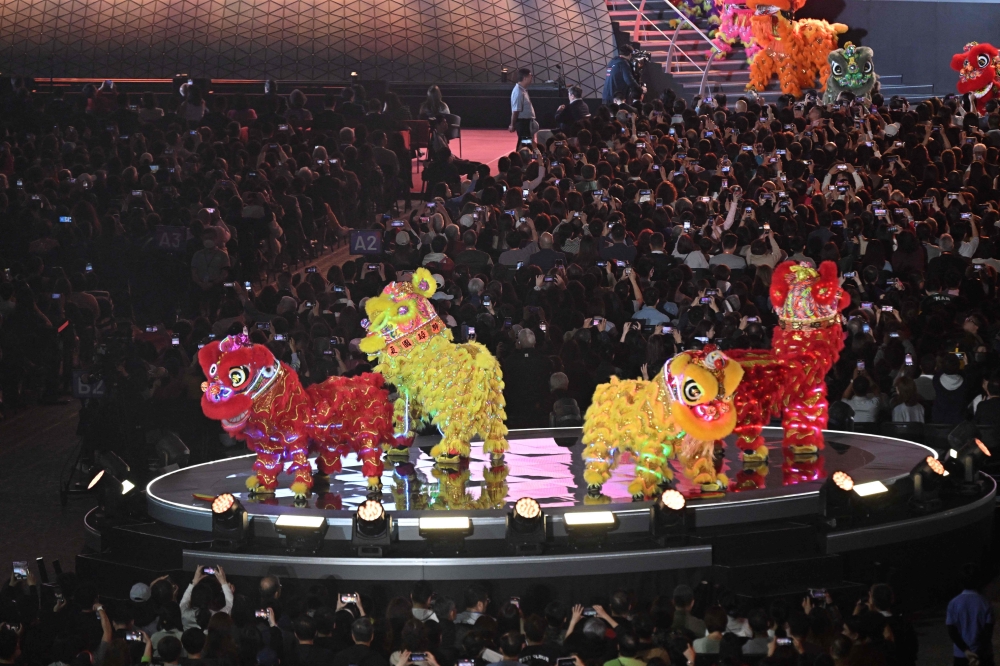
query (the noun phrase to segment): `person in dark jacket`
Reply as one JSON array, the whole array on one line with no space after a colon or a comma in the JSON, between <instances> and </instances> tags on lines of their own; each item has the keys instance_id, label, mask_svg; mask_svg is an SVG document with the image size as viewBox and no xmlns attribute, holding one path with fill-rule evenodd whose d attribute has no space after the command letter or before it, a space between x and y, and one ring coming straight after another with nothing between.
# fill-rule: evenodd
<instances>
[{"instance_id":1,"label":"person in dark jacket","mask_svg":"<svg viewBox=\"0 0 1000 666\"><path fill-rule=\"evenodd\" d=\"M602 103L606 105L612 104L616 94L628 101L636 98L640 95L641 89L633 74L631 67L632 48L628 45L621 45L618 50L620 55L610 62L606 70L606 79L602 96Z\"/></svg>"},{"instance_id":2,"label":"person in dark jacket","mask_svg":"<svg viewBox=\"0 0 1000 666\"><path fill-rule=\"evenodd\" d=\"M967 403L966 398L966 389L958 357L953 352L944 356L943 371L935 376L933 382L935 393L932 411L932 423L957 424L963 420Z\"/></svg>"},{"instance_id":3,"label":"person in dark jacket","mask_svg":"<svg viewBox=\"0 0 1000 666\"><path fill-rule=\"evenodd\" d=\"M590 109L586 103L582 98L583 92L581 86L573 86L568 90L569 104L560 106L557 110L555 116L556 121L562 129L567 130L576 123L590 116Z\"/></svg>"}]
</instances>

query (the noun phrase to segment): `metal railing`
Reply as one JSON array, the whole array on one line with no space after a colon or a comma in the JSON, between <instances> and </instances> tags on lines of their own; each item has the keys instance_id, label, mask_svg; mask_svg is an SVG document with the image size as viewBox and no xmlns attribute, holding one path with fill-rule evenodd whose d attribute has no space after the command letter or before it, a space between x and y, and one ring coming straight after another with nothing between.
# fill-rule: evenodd
<instances>
[{"instance_id":1,"label":"metal railing","mask_svg":"<svg viewBox=\"0 0 1000 666\"><path fill-rule=\"evenodd\" d=\"M668 0L660 0L670 8L677 16L679 20L672 36L668 36L648 17L644 13L646 0L640 0L640 5L636 6L632 0L625 0L636 12L636 18L634 30L635 41L642 44L641 33L645 24L651 27L670 43L665 68L666 73L671 73L678 54L687 59L702 76L699 87L698 94L703 97L708 73L715 58L721 52L710 38L682 12ZM710 55L705 65L700 65L685 51L677 45L678 34L686 23L710 48Z\"/></svg>"}]
</instances>

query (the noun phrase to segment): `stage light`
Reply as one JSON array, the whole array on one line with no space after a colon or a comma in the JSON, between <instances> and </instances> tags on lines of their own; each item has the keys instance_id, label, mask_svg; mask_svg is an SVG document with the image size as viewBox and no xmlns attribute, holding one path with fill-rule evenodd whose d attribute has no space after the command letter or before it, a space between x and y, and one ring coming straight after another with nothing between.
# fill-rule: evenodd
<instances>
[{"instance_id":1,"label":"stage light","mask_svg":"<svg viewBox=\"0 0 1000 666\"><path fill-rule=\"evenodd\" d=\"M831 477L831 480L837 488L845 492L849 492L854 489L855 486L853 478L845 472L841 471L835 471Z\"/></svg>"},{"instance_id":2,"label":"stage light","mask_svg":"<svg viewBox=\"0 0 1000 666\"><path fill-rule=\"evenodd\" d=\"M681 537L687 533L691 517L690 512L686 511L686 499L682 493L672 488L668 488L662 492L659 498L650 509L651 523L651 531L654 537Z\"/></svg>"},{"instance_id":3,"label":"stage light","mask_svg":"<svg viewBox=\"0 0 1000 666\"><path fill-rule=\"evenodd\" d=\"M421 536L465 537L472 534L473 530L471 519L466 516L423 516L418 519L418 529Z\"/></svg>"},{"instance_id":4,"label":"stage light","mask_svg":"<svg viewBox=\"0 0 1000 666\"><path fill-rule=\"evenodd\" d=\"M392 522L381 503L371 498L359 505L352 522L352 545L360 557L382 557L392 541Z\"/></svg>"},{"instance_id":5,"label":"stage light","mask_svg":"<svg viewBox=\"0 0 1000 666\"><path fill-rule=\"evenodd\" d=\"M127 479L122 482L122 486L121 495L129 494L128 493L135 488L135 485Z\"/></svg>"},{"instance_id":6,"label":"stage light","mask_svg":"<svg viewBox=\"0 0 1000 666\"><path fill-rule=\"evenodd\" d=\"M679 511L684 509L686 505L686 499L679 491L672 489L667 489L662 494L660 498L660 504L666 509L673 511Z\"/></svg>"},{"instance_id":7,"label":"stage light","mask_svg":"<svg viewBox=\"0 0 1000 666\"><path fill-rule=\"evenodd\" d=\"M100 505L95 519L99 522L105 522L123 517L129 514L128 503L130 493L136 488L135 483L128 478L130 474L130 467L117 455L111 451L101 451L96 457L96 464L98 471L87 485L88 490L97 489L100 495Z\"/></svg>"},{"instance_id":8,"label":"stage light","mask_svg":"<svg viewBox=\"0 0 1000 666\"><path fill-rule=\"evenodd\" d=\"M937 510L941 507L940 495L939 491L942 479L948 474L942 462L932 456L928 456L909 473L913 483L913 495L910 501L911 508L914 512L922 514Z\"/></svg>"},{"instance_id":9,"label":"stage light","mask_svg":"<svg viewBox=\"0 0 1000 666\"><path fill-rule=\"evenodd\" d=\"M292 552L300 552L315 553L321 548L328 529L328 524L326 518L322 516L315 516L288 514L282 514L274 523L275 529L283 539L286 548Z\"/></svg>"},{"instance_id":10,"label":"stage light","mask_svg":"<svg viewBox=\"0 0 1000 666\"><path fill-rule=\"evenodd\" d=\"M250 527L249 514L233 495L226 493L216 497L212 504L212 530L213 534L212 549L216 550L232 552L236 551L243 547L252 535Z\"/></svg>"},{"instance_id":11,"label":"stage light","mask_svg":"<svg viewBox=\"0 0 1000 666\"><path fill-rule=\"evenodd\" d=\"M105 470L101 469L96 473L90 481L87 486L87 490L92 490L98 485L105 474Z\"/></svg>"},{"instance_id":12,"label":"stage light","mask_svg":"<svg viewBox=\"0 0 1000 666\"><path fill-rule=\"evenodd\" d=\"M515 554L519 555L536 554L542 554L547 536L547 526L544 514L538 502L532 498L525 497L518 499L507 518L506 539L513 547Z\"/></svg>"},{"instance_id":13,"label":"stage light","mask_svg":"<svg viewBox=\"0 0 1000 666\"><path fill-rule=\"evenodd\" d=\"M880 494L888 492L888 488L880 481L874 481L860 484L855 484L853 489L856 494L861 497L866 497Z\"/></svg>"},{"instance_id":14,"label":"stage light","mask_svg":"<svg viewBox=\"0 0 1000 666\"><path fill-rule=\"evenodd\" d=\"M980 439L974 438L973 440L961 448L954 457L958 466L956 472L960 472L962 477L959 483L959 493L966 496L976 496L982 493L983 487L982 482L979 478L979 473L984 461L992 457L990 451Z\"/></svg>"},{"instance_id":15,"label":"stage light","mask_svg":"<svg viewBox=\"0 0 1000 666\"><path fill-rule=\"evenodd\" d=\"M572 511L563 514L563 523L569 537L574 540L603 540L611 530L612 531L618 527L617 517L610 511Z\"/></svg>"}]
</instances>

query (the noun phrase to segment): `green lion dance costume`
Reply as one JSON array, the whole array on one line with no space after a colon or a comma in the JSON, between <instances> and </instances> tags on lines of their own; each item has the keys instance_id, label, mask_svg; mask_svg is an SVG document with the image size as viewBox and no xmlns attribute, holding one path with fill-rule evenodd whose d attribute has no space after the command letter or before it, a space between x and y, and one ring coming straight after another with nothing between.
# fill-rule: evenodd
<instances>
[{"instance_id":1,"label":"green lion dance costume","mask_svg":"<svg viewBox=\"0 0 1000 666\"><path fill-rule=\"evenodd\" d=\"M836 104L841 92L851 92L855 97L870 101L873 93L878 89L878 75L874 72L873 49L863 46L856 46L848 41L843 48L834 50L829 53L830 75L827 81L823 100L824 104Z\"/></svg>"}]
</instances>

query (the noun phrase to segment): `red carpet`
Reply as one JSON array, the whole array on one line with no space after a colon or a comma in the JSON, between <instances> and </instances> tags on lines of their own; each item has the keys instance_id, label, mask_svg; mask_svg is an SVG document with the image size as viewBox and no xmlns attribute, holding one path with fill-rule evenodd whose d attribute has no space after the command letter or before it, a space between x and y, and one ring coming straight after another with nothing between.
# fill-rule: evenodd
<instances>
[{"instance_id":1,"label":"red carpet","mask_svg":"<svg viewBox=\"0 0 1000 666\"><path fill-rule=\"evenodd\" d=\"M516 145L516 135L504 129L463 129L462 134L462 142L455 138L449 143L454 154L463 159L481 162L488 165L492 175L496 175L498 159L513 151ZM423 182L417 170L417 165L414 160L413 169L413 175L414 191L421 191Z\"/></svg>"}]
</instances>

